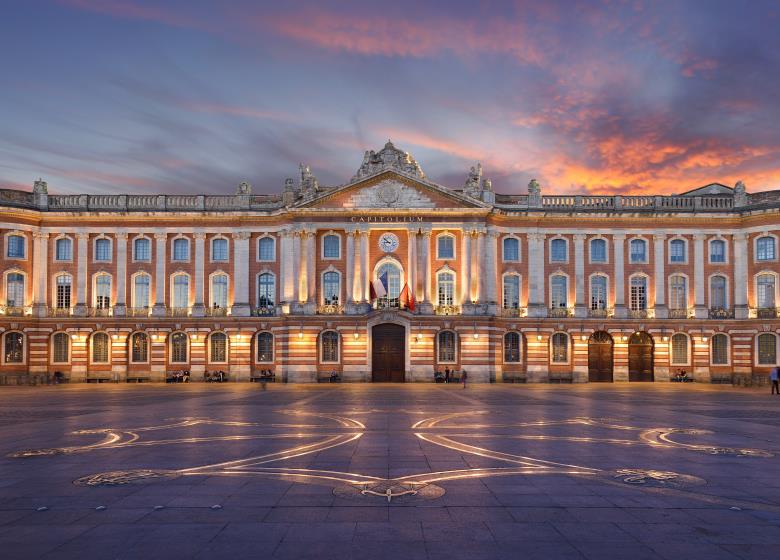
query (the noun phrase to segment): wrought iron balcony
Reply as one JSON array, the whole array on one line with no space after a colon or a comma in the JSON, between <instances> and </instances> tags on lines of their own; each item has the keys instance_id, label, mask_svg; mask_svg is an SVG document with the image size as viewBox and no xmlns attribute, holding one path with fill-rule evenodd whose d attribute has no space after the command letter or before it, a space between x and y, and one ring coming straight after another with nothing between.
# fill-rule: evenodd
<instances>
[{"instance_id":1,"label":"wrought iron balcony","mask_svg":"<svg viewBox=\"0 0 780 560\"><path fill-rule=\"evenodd\" d=\"M438 305L434 307L434 313L437 315L455 315L460 314L460 307L456 305Z\"/></svg>"},{"instance_id":2,"label":"wrought iron balcony","mask_svg":"<svg viewBox=\"0 0 780 560\"><path fill-rule=\"evenodd\" d=\"M780 314L778 308L772 307L761 307L756 309L756 314L757 318L777 318Z\"/></svg>"},{"instance_id":3,"label":"wrought iron balcony","mask_svg":"<svg viewBox=\"0 0 780 560\"><path fill-rule=\"evenodd\" d=\"M715 307L709 309L709 319L734 319L734 309L732 308Z\"/></svg>"},{"instance_id":4,"label":"wrought iron balcony","mask_svg":"<svg viewBox=\"0 0 780 560\"><path fill-rule=\"evenodd\" d=\"M90 307L87 312L89 317L108 317L113 315L113 309L110 307Z\"/></svg>"},{"instance_id":5,"label":"wrought iron balcony","mask_svg":"<svg viewBox=\"0 0 780 560\"><path fill-rule=\"evenodd\" d=\"M251 315L257 317L265 317L274 316L277 314L277 310L276 306L270 305L265 305L267 306L262 306L251 309Z\"/></svg>"},{"instance_id":6,"label":"wrought iron balcony","mask_svg":"<svg viewBox=\"0 0 780 560\"><path fill-rule=\"evenodd\" d=\"M399 298L379 298L376 301L375 309L400 309L401 307Z\"/></svg>"},{"instance_id":7,"label":"wrought iron balcony","mask_svg":"<svg viewBox=\"0 0 780 560\"><path fill-rule=\"evenodd\" d=\"M148 317L151 312L151 307L130 307L126 309L126 317Z\"/></svg>"},{"instance_id":8,"label":"wrought iron balcony","mask_svg":"<svg viewBox=\"0 0 780 560\"><path fill-rule=\"evenodd\" d=\"M213 306L215 307L205 307L205 315L213 317L223 317L228 315L228 307Z\"/></svg>"},{"instance_id":9,"label":"wrought iron balcony","mask_svg":"<svg viewBox=\"0 0 780 560\"><path fill-rule=\"evenodd\" d=\"M325 314L330 315L335 314L339 314L343 313L344 308L340 305L334 303L332 304L326 304L322 305L317 308L317 314Z\"/></svg>"},{"instance_id":10,"label":"wrought iron balcony","mask_svg":"<svg viewBox=\"0 0 780 560\"><path fill-rule=\"evenodd\" d=\"M55 307L51 308L48 308L47 313L48 317L68 317L72 316L73 312L71 307Z\"/></svg>"},{"instance_id":11,"label":"wrought iron balcony","mask_svg":"<svg viewBox=\"0 0 780 560\"><path fill-rule=\"evenodd\" d=\"M527 308L513 307L515 308L502 308L501 313L502 317L515 318L527 317Z\"/></svg>"},{"instance_id":12,"label":"wrought iron balcony","mask_svg":"<svg viewBox=\"0 0 780 560\"><path fill-rule=\"evenodd\" d=\"M170 317L186 317L190 315L191 307L168 307L166 310L166 315Z\"/></svg>"},{"instance_id":13,"label":"wrought iron balcony","mask_svg":"<svg viewBox=\"0 0 780 560\"><path fill-rule=\"evenodd\" d=\"M593 318L605 318L612 317L614 313L612 308L600 308L596 309L588 309L588 317Z\"/></svg>"},{"instance_id":14,"label":"wrought iron balcony","mask_svg":"<svg viewBox=\"0 0 780 560\"><path fill-rule=\"evenodd\" d=\"M644 319L648 317L648 309L633 309L635 310L628 309L628 317L632 319Z\"/></svg>"},{"instance_id":15,"label":"wrought iron balcony","mask_svg":"<svg viewBox=\"0 0 780 560\"><path fill-rule=\"evenodd\" d=\"M567 307L553 307L548 310L548 317L553 318L566 318L572 316L572 310Z\"/></svg>"},{"instance_id":16,"label":"wrought iron balcony","mask_svg":"<svg viewBox=\"0 0 780 560\"><path fill-rule=\"evenodd\" d=\"M689 318L690 314L689 310L686 307L681 309L669 309L668 314L668 318L673 319L685 319Z\"/></svg>"},{"instance_id":17,"label":"wrought iron balcony","mask_svg":"<svg viewBox=\"0 0 780 560\"><path fill-rule=\"evenodd\" d=\"M31 314L32 309L31 307L11 306L0 306L0 314L8 316L22 316Z\"/></svg>"}]
</instances>

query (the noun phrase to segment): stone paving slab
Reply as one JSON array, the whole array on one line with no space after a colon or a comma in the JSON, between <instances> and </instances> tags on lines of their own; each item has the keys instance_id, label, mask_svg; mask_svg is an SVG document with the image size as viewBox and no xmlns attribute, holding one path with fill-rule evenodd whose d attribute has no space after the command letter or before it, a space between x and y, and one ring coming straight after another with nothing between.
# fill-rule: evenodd
<instances>
[{"instance_id":1,"label":"stone paving slab","mask_svg":"<svg viewBox=\"0 0 780 560\"><path fill-rule=\"evenodd\" d=\"M780 399L752 389L696 385L647 385L461 386L409 385L270 386L196 385L9 387L0 392L0 548L3 558L283 558L534 559L747 559L776 558L780 543Z\"/></svg>"}]
</instances>

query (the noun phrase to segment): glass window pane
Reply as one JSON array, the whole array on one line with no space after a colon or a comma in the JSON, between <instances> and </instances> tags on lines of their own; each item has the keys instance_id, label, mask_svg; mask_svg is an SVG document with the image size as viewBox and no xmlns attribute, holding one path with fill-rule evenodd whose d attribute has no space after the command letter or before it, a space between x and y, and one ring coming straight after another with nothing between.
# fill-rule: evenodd
<instances>
[{"instance_id":1,"label":"glass window pane","mask_svg":"<svg viewBox=\"0 0 780 560\"><path fill-rule=\"evenodd\" d=\"M174 282L173 307L176 308L184 308L189 307L189 277L183 274L174 275Z\"/></svg>"},{"instance_id":2,"label":"glass window pane","mask_svg":"<svg viewBox=\"0 0 780 560\"><path fill-rule=\"evenodd\" d=\"M131 339L131 362L148 362L148 336L144 333L134 333Z\"/></svg>"},{"instance_id":3,"label":"glass window pane","mask_svg":"<svg viewBox=\"0 0 780 560\"><path fill-rule=\"evenodd\" d=\"M726 248L724 240L713 240L710 244L710 261L714 263L725 263L725 250Z\"/></svg>"},{"instance_id":4,"label":"glass window pane","mask_svg":"<svg viewBox=\"0 0 780 560\"><path fill-rule=\"evenodd\" d=\"M775 296L776 292L775 283L775 276L771 274L760 274L757 279L757 292L758 308L775 308Z\"/></svg>"},{"instance_id":5,"label":"glass window pane","mask_svg":"<svg viewBox=\"0 0 780 560\"><path fill-rule=\"evenodd\" d=\"M331 271L325 273L323 276L323 300L325 305L339 305L340 289L340 274L337 272Z\"/></svg>"},{"instance_id":6,"label":"glass window pane","mask_svg":"<svg viewBox=\"0 0 780 560\"><path fill-rule=\"evenodd\" d=\"M275 306L275 279L273 275L269 273L263 273L258 276L258 307L263 308Z\"/></svg>"},{"instance_id":7,"label":"glass window pane","mask_svg":"<svg viewBox=\"0 0 780 560\"><path fill-rule=\"evenodd\" d=\"M715 334L712 338L711 346L712 350L711 362L715 365L728 365L728 337L724 334Z\"/></svg>"},{"instance_id":8,"label":"glass window pane","mask_svg":"<svg viewBox=\"0 0 780 560\"><path fill-rule=\"evenodd\" d=\"M777 362L777 358L776 337L772 334L768 333L764 333L758 336L758 363L761 365L775 365Z\"/></svg>"},{"instance_id":9,"label":"glass window pane","mask_svg":"<svg viewBox=\"0 0 780 560\"><path fill-rule=\"evenodd\" d=\"M274 349L273 348L273 334L266 332L259 334L257 338L257 362L273 362Z\"/></svg>"},{"instance_id":10,"label":"glass window pane","mask_svg":"<svg viewBox=\"0 0 780 560\"><path fill-rule=\"evenodd\" d=\"M25 238L20 235L12 235L8 237L8 249L7 256L10 258L25 258Z\"/></svg>"},{"instance_id":11,"label":"glass window pane","mask_svg":"<svg viewBox=\"0 0 780 560\"><path fill-rule=\"evenodd\" d=\"M630 262L645 262L646 258L646 241L639 239L633 239L630 244Z\"/></svg>"},{"instance_id":12,"label":"glass window pane","mask_svg":"<svg viewBox=\"0 0 780 560\"><path fill-rule=\"evenodd\" d=\"M456 357L456 336L454 332L450 331L443 331L438 334L438 362L454 362Z\"/></svg>"},{"instance_id":13,"label":"glass window pane","mask_svg":"<svg viewBox=\"0 0 780 560\"><path fill-rule=\"evenodd\" d=\"M186 333L178 332L171 335L170 345L171 355L171 362L176 363L186 363L187 361L188 350L187 346L188 342Z\"/></svg>"},{"instance_id":14,"label":"glass window pane","mask_svg":"<svg viewBox=\"0 0 780 560\"><path fill-rule=\"evenodd\" d=\"M56 333L53 338L53 362L58 363L67 363L69 360L69 352L70 336L65 333Z\"/></svg>"},{"instance_id":15,"label":"glass window pane","mask_svg":"<svg viewBox=\"0 0 780 560\"><path fill-rule=\"evenodd\" d=\"M438 276L437 288L438 292L438 305L453 305L454 297L454 274L447 272L440 272Z\"/></svg>"},{"instance_id":16,"label":"glass window pane","mask_svg":"<svg viewBox=\"0 0 780 560\"><path fill-rule=\"evenodd\" d=\"M210 338L210 362L227 362L227 336L223 333L213 333Z\"/></svg>"},{"instance_id":17,"label":"glass window pane","mask_svg":"<svg viewBox=\"0 0 780 560\"><path fill-rule=\"evenodd\" d=\"M60 261L68 261L72 260L72 240L64 238L56 240L55 249L55 260Z\"/></svg>"},{"instance_id":18,"label":"glass window pane","mask_svg":"<svg viewBox=\"0 0 780 560\"><path fill-rule=\"evenodd\" d=\"M20 273L9 273L6 277L6 305L9 307L23 307L25 304L25 277Z\"/></svg>"},{"instance_id":19,"label":"glass window pane","mask_svg":"<svg viewBox=\"0 0 780 560\"><path fill-rule=\"evenodd\" d=\"M567 244L566 240L562 239L553 239L550 244L551 254L550 258L551 262L567 262Z\"/></svg>"},{"instance_id":20,"label":"glass window pane","mask_svg":"<svg viewBox=\"0 0 780 560\"><path fill-rule=\"evenodd\" d=\"M105 333L95 333L92 338L92 361L95 363L107 363L109 360L109 336Z\"/></svg>"},{"instance_id":21,"label":"glass window pane","mask_svg":"<svg viewBox=\"0 0 780 560\"><path fill-rule=\"evenodd\" d=\"M95 241L95 261L107 262L111 260L111 242L109 239L101 238Z\"/></svg>"},{"instance_id":22,"label":"glass window pane","mask_svg":"<svg viewBox=\"0 0 780 560\"><path fill-rule=\"evenodd\" d=\"M211 304L213 308L224 309L228 307L228 277L223 274L220 274L212 276L211 297Z\"/></svg>"},{"instance_id":23,"label":"glass window pane","mask_svg":"<svg viewBox=\"0 0 780 560\"><path fill-rule=\"evenodd\" d=\"M337 332L333 331L327 331L321 335L322 353L322 362L338 362L339 354L339 336Z\"/></svg>"},{"instance_id":24,"label":"glass window pane","mask_svg":"<svg viewBox=\"0 0 780 560\"><path fill-rule=\"evenodd\" d=\"M107 309L110 307L111 295L111 277L106 274L99 274L95 280L95 307L99 309Z\"/></svg>"},{"instance_id":25,"label":"glass window pane","mask_svg":"<svg viewBox=\"0 0 780 560\"><path fill-rule=\"evenodd\" d=\"M567 287L567 277L560 275L554 275L551 280L551 308L563 308L567 307L568 288Z\"/></svg>"},{"instance_id":26,"label":"glass window pane","mask_svg":"<svg viewBox=\"0 0 780 560\"><path fill-rule=\"evenodd\" d=\"M144 274L138 274L134 279L133 307L138 308L145 308L149 307L150 283L150 276Z\"/></svg>"},{"instance_id":27,"label":"glass window pane","mask_svg":"<svg viewBox=\"0 0 780 560\"><path fill-rule=\"evenodd\" d=\"M726 280L724 276L715 276L711 278L710 291L710 299L711 297L710 306L712 308L727 308Z\"/></svg>"},{"instance_id":28,"label":"glass window pane","mask_svg":"<svg viewBox=\"0 0 780 560\"><path fill-rule=\"evenodd\" d=\"M437 259L454 259L454 238L449 235L442 235L437 238Z\"/></svg>"},{"instance_id":29,"label":"glass window pane","mask_svg":"<svg viewBox=\"0 0 780 560\"><path fill-rule=\"evenodd\" d=\"M670 262L681 263L686 262L685 247L685 241L678 239L670 241Z\"/></svg>"},{"instance_id":30,"label":"glass window pane","mask_svg":"<svg viewBox=\"0 0 780 560\"><path fill-rule=\"evenodd\" d=\"M178 261L184 261L189 260L189 243L188 239L180 238L174 240L173 245L173 260Z\"/></svg>"},{"instance_id":31,"label":"glass window pane","mask_svg":"<svg viewBox=\"0 0 780 560\"><path fill-rule=\"evenodd\" d=\"M598 263L607 262L606 245L606 241L603 239L593 239L590 244L591 252L591 262Z\"/></svg>"},{"instance_id":32,"label":"glass window pane","mask_svg":"<svg viewBox=\"0 0 780 560\"><path fill-rule=\"evenodd\" d=\"M503 285L503 309L519 309L520 278L516 275L512 274L504 276Z\"/></svg>"},{"instance_id":33,"label":"glass window pane","mask_svg":"<svg viewBox=\"0 0 780 560\"><path fill-rule=\"evenodd\" d=\"M646 277L636 276L631 278L630 283L630 309L635 311L644 310L647 308L647 300L646 295L647 291L646 286Z\"/></svg>"},{"instance_id":34,"label":"glass window pane","mask_svg":"<svg viewBox=\"0 0 780 560\"><path fill-rule=\"evenodd\" d=\"M56 307L59 309L66 309L71 307L71 277L68 275L58 275L56 281Z\"/></svg>"},{"instance_id":35,"label":"glass window pane","mask_svg":"<svg viewBox=\"0 0 780 560\"><path fill-rule=\"evenodd\" d=\"M519 240L515 238L505 238L503 241L503 257L505 261L510 261L514 262L519 261Z\"/></svg>"},{"instance_id":36,"label":"glass window pane","mask_svg":"<svg viewBox=\"0 0 780 560\"><path fill-rule=\"evenodd\" d=\"M228 261L228 243L227 239L219 238L212 240L212 261Z\"/></svg>"},{"instance_id":37,"label":"glass window pane","mask_svg":"<svg viewBox=\"0 0 780 560\"><path fill-rule=\"evenodd\" d=\"M515 332L510 332L505 335L504 340L504 361L510 363L520 362L521 351L520 346L520 335Z\"/></svg>"},{"instance_id":38,"label":"glass window pane","mask_svg":"<svg viewBox=\"0 0 780 560\"><path fill-rule=\"evenodd\" d=\"M564 333L555 333L552 338L552 359L553 363L564 363L568 362L568 336Z\"/></svg>"},{"instance_id":39,"label":"glass window pane","mask_svg":"<svg viewBox=\"0 0 780 560\"><path fill-rule=\"evenodd\" d=\"M672 344L672 364L686 365L688 361L688 339L686 335L679 333L673 335L671 340Z\"/></svg>"},{"instance_id":40,"label":"glass window pane","mask_svg":"<svg viewBox=\"0 0 780 560\"><path fill-rule=\"evenodd\" d=\"M766 236L758 239L757 244L757 260L775 260L775 238Z\"/></svg>"},{"instance_id":41,"label":"glass window pane","mask_svg":"<svg viewBox=\"0 0 780 560\"><path fill-rule=\"evenodd\" d=\"M259 239L259 259L263 261L271 261L275 260L274 249L274 245L275 243L273 239L268 237L264 237Z\"/></svg>"},{"instance_id":42,"label":"glass window pane","mask_svg":"<svg viewBox=\"0 0 780 560\"><path fill-rule=\"evenodd\" d=\"M14 332L5 334L5 342L4 346L5 360L6 363L23 363L24 357L24 337L22 333Z\"/></svg>"},{"instance_id":43,"label":"glass window pane","mask_svg":"<svg viewBox=\"0 0 780 560\"><path fill-rule=\"evenodd\" d=\"M678 275L673 275L670 280L670 289L669 308L677 310L688 309L687 290L687 282L685 277Z\"/></svg>"},{"instance_id":44,"label":"glass window pane","mask_svg":"<svg viewBox=\"0 0 780 560\"><path fill-rule=\"evenodd\" d=\"M149 239L142 238L134 240L134 256L135 260L140 261L147 261L151 260L151 243Z\"/></svg>"},{"instance_id":45,"label":"glass window pane","mask_svg":"<svg viewBox=\"0 0 780 560\"><path fill-rule=\"evenodd\" d=\"M323 252L325 258L333 258L335 259L340 258L340 238L335 235L326 235L323 240Z\"/></svg>"}]
</instances>

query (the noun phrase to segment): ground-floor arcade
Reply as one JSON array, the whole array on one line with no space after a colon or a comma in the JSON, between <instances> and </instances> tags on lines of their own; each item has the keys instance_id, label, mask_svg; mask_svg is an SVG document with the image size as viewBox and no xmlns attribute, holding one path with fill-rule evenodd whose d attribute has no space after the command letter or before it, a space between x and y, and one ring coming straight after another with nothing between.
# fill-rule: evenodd
<instances>
[{"instance_id":1,"label":"ground-floor arcade","mask_svg":"<svg viewBox=\"0 0 780 560\"><path fill-rule=\"evenodd\" d=\"M669 321L610 323L576 320L513 319L496 317L422 316L400 311L376 311L367 316L297 316L250 318L185 318L142 323L124 319L50 321L22 321L2 325L0 373L40 375L60 371L73 382L95 379L163 381L172 371L189 370L193 381L203 379L205 372L224 371L233 381L247 381L261 372L271 372L277 381L314 382L335 373L345 382L433 382L437 371L467 371L470 382L523 381L533 383L560 379L575 382L637 382L666 381L683 371L696 381L707 382L735 374L767 375L780 355L779 325L745 321L698 324Z\"/></svg>"}]
</instances>

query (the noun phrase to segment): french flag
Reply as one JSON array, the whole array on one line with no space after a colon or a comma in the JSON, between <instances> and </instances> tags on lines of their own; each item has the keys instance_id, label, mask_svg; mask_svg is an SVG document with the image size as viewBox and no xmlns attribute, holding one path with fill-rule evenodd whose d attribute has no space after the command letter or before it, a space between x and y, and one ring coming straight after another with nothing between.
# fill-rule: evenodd
<instances>
[{"instance_id":1,"label":"french flag","mask_svg":"<svg viewBox=\"0 0 780 560\"><path fill-rule=\"evenodd\" d=\"M375 298L381 298L387 296L388 275L386 271L376 279L372 283L373 294Z\"/></svg>"}]
</instances>

